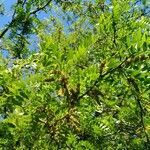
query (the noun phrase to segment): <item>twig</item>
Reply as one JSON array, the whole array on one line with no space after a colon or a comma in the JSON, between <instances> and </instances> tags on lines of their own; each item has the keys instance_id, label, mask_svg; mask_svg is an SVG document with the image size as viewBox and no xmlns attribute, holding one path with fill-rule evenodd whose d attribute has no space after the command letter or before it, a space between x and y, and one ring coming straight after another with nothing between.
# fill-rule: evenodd
<instances>
[{"instance_id":1,"label":"twig","mask_svg":"<svg viewBox=\"0 0 150 150\"><path fill-rule=\"evenodd\" d=\"M22 6L23 7L26 3L27 0L24 0Z\"/></svg>"},{"instance_id":2,"label":"twig","mask_svg":"<svg viewBox=\"0 0 150 150\"><path fill-rule=\"evenodd\" d=\"M41 7L39 7L35 10L31 12L30 11L30 15L31 15L35 14L41 10L42 10L49 5L52 0L49 0L46 4Z\"/></svg>"},{"instance_id":3,"label":"twig","mask_svg":"<svg viewBox=\"0 0 150 150\"><path fill-rule=\"evenodd\" d=\"M127 81L132 88L133 86L132 91L135 93L134 96L137 102L137 104L140 110L140 120L145 136L148 144L149 142L150 144L150 140L148 134L147 134L144 122L144 115L145 113L141 103L140 96L139 98L140 94L140 90L138 86L133 78L127 76L125 72L123 73L127 79Z\"/></svg>"},{"instance_id":4,"label":"twig","mask_svg":"<svg viewBox=\"0 0 150 150\"><path fill-rule=\"evenodd\" d=\"M81 99L91 91L99 82L99 80L103 78L107 75L113 72L121 67L128 59L127 57L125 60L120 63L117 67L109 69L106 73L102 74L101 73L95 81L93 85L86 91L85 90L85 94L84 92L83 94L79 96L77 100L80 100Z\"/></svg>"},{"instance_id":5,"label":"twig","mask_svg":"<svg viewBox=\"0 0 150 150\"><path fill-rule=\"evenodd\" d=\"M11 26L12 26L16 19L15 20L16 10L15 8L13 15L12 16L12 20L11 21L6 28L2 31L0 35L0 39L4 36ZM16 4L17 6L19 4L19 0L18 0Z\"/></svg>"},{"instance_id":6,"label":"twig","mask_svg":"<svg viewBox=\"0 0 150 150\"><path fill-rule=\"evenodd\" d=\"M16 13L16 8L13 14L11 22L8 24L6 28L2 31L0 35L0 39L3 37L10 28L15 21L16 21L15 15ZM33 11L29 13L29 17L31 15L33 15L40 11L41 10L42 10L49 5L52 0L49 0L44 6L40 7ZM23 4L23 6L26 2L26 0L25 0ZM17 1L17 3L18 3L18 2Z\"/></svg>"},{"instance_id":7,"label":"twig","mask_svg":"<svg viewBox=\"0 0 150 150\"><path fill-rule=\"evenodd\" d=\"M2 31L0 35L0 39L4 36L9 29L15 21L15 18L14 18L16 11L14 11L11 22L10 22L6 28Z\"/></svg>"},{"instance_id":8,"label":"twig","mask_svg":"<svg viewBox=\"0 0 150 150\"><path fill-rule=\"evenodd\" d=\"M115 47L116 45L116 35L117 31L116 26L116 22L114 16L114 11L113 9L112 16L112 20L113 34L113 41Z\"/></svg>"}]
</instances>

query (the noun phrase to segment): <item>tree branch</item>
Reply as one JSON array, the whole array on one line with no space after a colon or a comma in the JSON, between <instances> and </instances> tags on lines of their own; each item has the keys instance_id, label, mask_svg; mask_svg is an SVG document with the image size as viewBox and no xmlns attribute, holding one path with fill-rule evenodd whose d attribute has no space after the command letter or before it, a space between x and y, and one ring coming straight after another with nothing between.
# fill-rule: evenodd
<instances>
[{"instance_id":1,"label":"tree branch","mask_svg":"<svg viewBox=\"0 0 150 150\"><path fill-rule=\"evenodd\" d=\"M15 16L16 12L16 9L15 9L13 14L11 22L8 24L6 28L2 31L0 35L0 39L4 37L3 36L7 33L5 32L9 32L8 31L12 25L16 20ZM49 5L52 0L49 0L46 4L41 7L40 7L33 11L29 13L29 17L31 15L33 15L40 11L41 10L42 10ZM24 0L22 7L26 2L26 0ZM17 3L16 6L18 3L17 1Z\"/></svg>"},{"instance_id":2,"label":"tree branch","mask_svg":"<svg viewBox=\"0 0 150 150\"><path fill-rule=\"evenodd\" d=\"M134 96L138 106L140 110L140 120L145 136L148 144L149 142L150 144L150 140L148 135L146 131L144 120L144 115L145 113L141 103L140 89L139 89L138 85L134 79L135 78L129 77L127 76L125 72L124 71L125 78L126 76L127 81L130 86L131 88L132 86L132 91L134 92Z\"/></svg>"},{"instance_id":3,"label":"tree branch","mask_svg":"<svg viewBox=\"0 0 150 150\"><path fill-rule=\"evenodd\" d=\"M16 13L16 9L13 14L11 22L10 22L6 28L2 31L0 35L0 39L4 36L9 29L15 21L15 18L14 17Z\"/></svg>"},{"instance_id":4,"label":"tree branch","mask_svg":"<svg viewBox=\"0 0 150 150\"><path fill-rule=\"evenodd\" d=\"M30 15L33 15L42 10L49 5L52 0L49 0L46 4L41 7L39 7L35 10L31 12L30 11Z\"/></svg>"},{"instance_id":5,"label":"tree branch","mask_svg":"<svg viewBox=\"0 0 150 150\"><path fill-rule=\"evenodd\" d=\"M117 31L116 26L116 22L114 16L114 11L113 9L112 16L112 21L113 35L113 43L115 47L116 45L116 35Z\"/></svg>"},{"instance_id":6,"label":"tree branch","mask_svg":"<svg viewBox=\"0 0 150 150\"><path fill-rule=\"evenodd\" d=\"M115 71L121 67L122 67L122 66L128 59L127 57L125 60L120 63L117 67L109 69L106 73L102 74L101 73L95 81L93 85L86 91L85 90L85 94L84 92L83 94L79 96L77 100L80 100L81 99L91 91L99 82L99 80L100 80L106 76L107 75Z\"/></svg>"}]
</instances>

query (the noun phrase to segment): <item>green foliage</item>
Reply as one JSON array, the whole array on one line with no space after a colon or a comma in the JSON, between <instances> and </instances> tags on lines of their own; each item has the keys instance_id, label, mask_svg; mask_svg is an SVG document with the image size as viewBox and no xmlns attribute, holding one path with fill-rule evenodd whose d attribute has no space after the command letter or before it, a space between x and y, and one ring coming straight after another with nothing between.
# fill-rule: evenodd
<instances>
[{"instance_id":1,"label":"green foliage","mask_svg":"<svg viewBox=\"0 0 150 150\"><path fill-rule=\"evenodd\" d=\"M3 35L3 30L1 35L3 46L9 50L13 48L8 57L0 56L0 149L5 150L10 149L14 150L31 149L58 149L93 150L97 149L108 150L134 149L145 150L150 148L150 108L149 104L150 92L150 78L149 73L150 67L150 50L149 19L147 15L139 12L135 1L128 1L114 0L109 3L102 1L91 2L90 0L86 2L80 1L76 3L69 1L57 1L55 3L44 1L22 1L14 6L15 11L14 20L10 28L10 35ZM44 7L55 8L57 7L68 15L73 22L71 26L72 30L66 30L61 22L57 22L58 16L53 21L51 17L46 21L40 21L33 12L33 7L35 11L47 10ZM38 51L33 54L28 46L29 35L35 33L38 39ZM23 46L20 53L14 39L18 44L24 40ZM23 20L27 23L25 31ZM77 21L72 14L78 15ZM80 6L81 10L76 10L77 6ZM18 38L18 31L20 34ZM88 24L88 27L84 27Z\"/></svg>"}]
</instances>

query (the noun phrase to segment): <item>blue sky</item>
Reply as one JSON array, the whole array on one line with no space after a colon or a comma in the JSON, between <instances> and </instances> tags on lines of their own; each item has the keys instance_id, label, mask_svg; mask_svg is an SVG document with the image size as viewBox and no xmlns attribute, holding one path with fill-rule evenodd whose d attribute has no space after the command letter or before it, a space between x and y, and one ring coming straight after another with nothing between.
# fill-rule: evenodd
<instances>
[{"instance_id":1,"label":"blue sky","mask_svg":"<svg viewBox=\"0 0 150 150\"><path fill-rule=\"evenodd\" d=\"M5 16L1 16L0 14L0 26L1 30L8 22L9 24L9 20L10 22L12 17L13 12L12 8L11 8L13 4L14 4L18 1L16 0L0 0L0 4L3 3L4 3L5 11ZM38 17L41 19L43 19L49 16L49 15L43 12L40 12ZM52 16L53 14L56 18L56 15L63 23L63 19L62 18L58 16L54 10L52 10Z\"/></svg>"},{"instance_id":2,"label":"blue sky","mask_svg":"<svg viewBox=\"0 0 150 150\"><path fill-rule=\"evenodd\" d=\"M11 21L12 13L12 11L11 6L17 1L15 0L0 0L0 4L3 3L5 8L6 15L2 16L0 16L0 29L4 28L6 24L10 23L8 22ZM2 54L5 58L8 54L8 52L4 50L3 49Z\"/></svg>"},{"instance_id":3,"label":"blue sky","mask_svg":"<svg viewBox=\"0 0 150 150\"><path fill-rule=\"evenodd\" d=\"M0 4L3 3L5 8L5 12L3 13L6 14L2 16L1 14L0 16L0 29L3 30L6 25L11 21L13 12L12 6L18 1L16 0L0 0ZM64 28L67 32L67 29L70 24L69 24L61 17L62 16L58 14L60 13L61 14L62 12L60 8L58 8L57 10L56 8L56 12L53 8L50 13L46 14L47 13L43 12L38 13L38 18L42 20L44 20L44 19L49 17L51 15L55 17L59 18L59 20L63 23L64 27ZM35 51L36 49L37 51L37 42L36 44L37 39L35 35L31 35L32 41L34 42L31 42L31 44L29 46L30 49ZM2 50L2 54L4 57L8 56L8 52L6 50Z\"/></svg>"},{"instance_id":4,"label":"blue sky","mask_svg":"<svg viewBox=\"0 0 150 150\"><path fill-rule=\"evenodd\" d=\"M12 6L18 1L16 0L0 0L0 4L3 3L5 8L5 12L3 13L6 14L2 16L1 14L0 16L0 29L2 30L5 26L6 25L11 21L13 12ZM61 10L60 8L56 9L60 11L55 11L53 8L50 13L46 14L46 13L42 11L43 12L38 13L38 18L42 20L43 20L51 15L53 15L55 17L59 18L59 20L63 23L65 28L66 28L70 25L58 14L63 12Z\"/></svg>"},{"instance_id":5,"label":"blue sky","mask_svg":"<svg viewBox=\"0 0 150 150\"><path fill-rule=\"evenodd\" d=\"M18 1L16 0L0 0L0 4L3 3L5 8L5 13L3 14L6 14L2 16L1 14L0 17L0 28L1 30L10 22L12 18L13 10L12 8L13 4L14 4ZM47 17L49 16L45 13L43 12L39 14L39 18L42 19L46 18ZM3 49L2 54L5 58L8 54L9 53L5 50L4 51ZM33 48L33 45L30 45L30 48ZM31 43L34 44L36 43ZM34 36L33 38L35 38Z\"/></svg>"},{"instance_id":6,"label":"blue sky","mask_svg":"<svg viewBox=\"0 0 150 150\"><path fill-rule=\"evenodd\" d=\"M11 20L12 12L11 6L15 3L16 3L16 0L0 0L0 3L4 3L5 10L6 14L5 16L0 16L0 28L4 27L5 23L6 24Z\"/></svg>"}]
</instances>

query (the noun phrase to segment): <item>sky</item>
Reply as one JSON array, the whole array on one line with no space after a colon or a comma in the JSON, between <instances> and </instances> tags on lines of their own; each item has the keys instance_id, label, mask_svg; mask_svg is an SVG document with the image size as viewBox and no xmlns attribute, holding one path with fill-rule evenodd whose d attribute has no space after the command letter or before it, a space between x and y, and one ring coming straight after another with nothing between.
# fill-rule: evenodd
<instances>
[{"instance_id":1,"label":"sky","mask_svg":"<svg viewBox=\"0 0 150 150\"><path fill-rule=\"evenodd\" d=\"M6 26L7 22L8 24L10 20L11 21L12 16L13 12L12 8L11 8L13 4L14 4L18 1L16 0L0 0L0 4L3 3L4 3L5 11L6 14L4 18L4 16L0 16L0 28L4 27L5 24ZM40 13L39 17L42 19L46 17L47 15L44 13Z\"/></svg>"},{"instance_id":2,"label":"sky","mask_svg":"<svg viewBox=\"0 0 150 150\"><path fill-rule=\"evenodd\" d=\"M12 13L11 7L15 2L16 4L16 0L0 0L0 4L3 3L4 3L5 10L6 14L4 18L4 16L0 16L0 28L4 27L4 25L8 23L11 19Z\"/></svg>"},{"instance_id":3,"label":"sky","mask_svg":"<svg viewBox=\"0 0 150 150\"><path fill-rule=\"evenodd\" d=\"M0 4L3 3L4 3L5 11L6 15L4 16L0 15L0 28L3 28L8 22L9 24L9 20L10 22L12 17L13 12L12 8L11 10L12 5L16 3L18 1L16 0L0 0ZM40 12L38 15L38 16L40 19L44 19L44 18L48 17L48 14L44 13L45 12ZM56 18L57 16L63 23L63 19L62 18L58 16L54 10L52 10L52 16L53 14Z\"/></svg>"},{"instance_id":4,"label":"sky","mask_svg":"<svg viewBox=\"0 0 150 150\"><path fill-rule=\"evenodd\" d=\"M12 11L11 7L15 2L16 4L16 0L0 0L0 4L3 3L5 8L6 15L5 16L1 16L0 14L0 29L4 28L6 24L7 25L11 20L12 15ZM4 50L2 52L3 57L7 57L8 56L8 52Z\"/></svg>"},{"instance_id":5,"label":"sky","mask_svg":"<svg viewBox=\"0 0 150 150\"><path fill-rule=\"evenodd\" d=\"M9 21L10 22L12 18L13 10L12 8L13 4L14 4L18 1L16 0L0 0L0 4L3 3L5 8L5 15L4 16L0 15L0 29L3 29L8 23L9 25ZM39 18L42 19L46 18L47 17L49 16L45 13L43 12L39 14ZM6 57L8 56L8 52L6 50L2 50L2 54L5 58ZM28 47L32 48L36 46L35 45L31 45ZM31 38L36 38L34 37L33 37ZM36 44L34 43L33 43L31 44Z\"/></svg>"},{"instance_id":6,"label":"sky","mask_svg":"<svg viewBox=\"0 0 150 150\"><path fill-rule=\"evenodd\" d=\"M0 15L0 29L2 29L11 21L13 12L12 6L18 1L16 0L0 0L0 4L3 3L5 8L5 14L4 16ZM54 16L55 17L59 18L59 20L63 23L64 27L64 30L67 31L67 29L70 25L69 22L67 22L58 14L62 12L59 7L57 10L56 8L56 12L53 8L49 14L46 14L46 13L42 11L43 12L38 13L38 18L42 20L43 20L50 16L50 14ZM29 47L31 49L35 48L36 46L37 48L37 44L33 42ZM3 49L2 54L5 58L8 54L9 53L5 50L4 51ZM36 36L32 35L31 34L31 39L34 39L32 38L36 39Z\"/></svg>"},{"instance_id":7,"label":"sky","mask_svg":"<svg viewBox=\"0 0 150 150\"><path fill-rule=\"evenodd\" d=\"M10 22L12 17L13 11L11 7L13 7L11 6L17 2L17 0L0 0L0 4L3 3L4 3L5 11L5 16L0 15L0 29L3 29L5 26L6 25ZM67 24L63 19L63 18L60 17L56 12L57 11L52 10L51 12L54 17L58 17L62 22L63 23L65 28L66 28L71 24ZM44 19L48 17L50 15L43 12L42 12L38 14L38 17L43 20ZM7 56L7 52L5 50L3 53L4 56ZM35 47L36 46L30 45L31 50L34 46ZM33 35L32 40L34 37ZM109 0L106 1L109 2ZM149 3L148 7L150 5ZM149 10L148 8L147 10Z\"/></svg>"}]
</instances>

